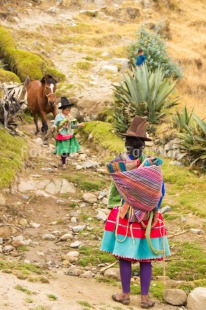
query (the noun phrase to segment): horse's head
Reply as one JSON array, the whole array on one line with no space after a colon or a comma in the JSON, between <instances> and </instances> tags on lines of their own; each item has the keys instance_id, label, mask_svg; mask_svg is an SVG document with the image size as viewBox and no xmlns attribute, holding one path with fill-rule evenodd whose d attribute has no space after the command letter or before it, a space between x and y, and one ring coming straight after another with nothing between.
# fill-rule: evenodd
<instances>
[{"instance_id":1,"label":"horse's head","mask_svg":"<svg viewBox=\"0 0 206 310\"><path fill-rule=\"evenodd\" d=\"M56 96L55 94L57 81L50 75L46 75L42 78L41 82L44 86L44 94L47 98L48 99L48 103L51 107L52 106L56 103Z\"/></svg>"}]
</instances>

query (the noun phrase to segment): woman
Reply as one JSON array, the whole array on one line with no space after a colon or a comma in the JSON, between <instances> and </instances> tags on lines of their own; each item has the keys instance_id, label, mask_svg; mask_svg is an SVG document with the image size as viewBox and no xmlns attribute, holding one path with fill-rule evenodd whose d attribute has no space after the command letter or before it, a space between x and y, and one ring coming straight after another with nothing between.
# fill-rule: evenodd
<instances>
[{"instance_id":1,"label":"woman","mask_svg":"<svg viewBox=\"0 0 206 310\"><path fill-rule=\"evenodd\" d=\"M54 122L54 126L57 128L56 145L55 154L60 154L61 156L62 165L63 169L66 169L66 160L69 155L69 154L78 152L80 148L79 144L74 135L74 129L78 128L78 126L83 126L82 122L81 124L76 124L76 119L75 119L70 115L71 107L74 105L70 103L66 97L61 97L61 106L58 108L62 110L62 112L58 114L55 118Z\"/></svg>"},{"instance_id":2,"label":"woman","mask_svg":"<svg viewBox=\"0 0 206 310\"><path fill-rule=\"evenodd\" d=\"M153 307L155 303L149 299L149 290L152 274L152 260L162 260L164 256L170 255L166 232L161 214L158 212L164 192L164 185L160 168L159 167L162 163L161 159L143 155L143 150L145 146L145 141L151 141L146 135L146 120L138 116L136 116L124 136L126 137L125 144L127 150L127 154L121 154L107 165L113 179L114 183L110 192L113 196L108 198L111 206L113 201L120 206L112 209L105 224L104 236L102 241L101 250L111 253L119 259L120 275L122 287L122 292L112 295L113 300L127 305L130 303L130 285L132 273L131 262L140 262L141 308L147 309Z\"/></svg>"}]
</instances>

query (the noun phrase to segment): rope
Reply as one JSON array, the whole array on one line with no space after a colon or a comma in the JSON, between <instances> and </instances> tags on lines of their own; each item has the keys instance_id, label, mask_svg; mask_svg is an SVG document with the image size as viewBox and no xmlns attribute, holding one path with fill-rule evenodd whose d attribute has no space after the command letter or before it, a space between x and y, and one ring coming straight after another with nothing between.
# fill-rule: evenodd
<instances>
[{"instance_id":1,"label":"rope","mask_svg":"<svg viewBox=\"0 0 206 310\"><path fill-rule=\"evenodd\" d=\"M151 211L149 220L146 231L146 239L148 243L148 245L150 249L155 255L164 254L165 254L165 250L164 249L162 250L158 250L153 247L152 244L150 235L151 233L152 222L154 214L154 211Z\"/></svg>"}]
</instances>

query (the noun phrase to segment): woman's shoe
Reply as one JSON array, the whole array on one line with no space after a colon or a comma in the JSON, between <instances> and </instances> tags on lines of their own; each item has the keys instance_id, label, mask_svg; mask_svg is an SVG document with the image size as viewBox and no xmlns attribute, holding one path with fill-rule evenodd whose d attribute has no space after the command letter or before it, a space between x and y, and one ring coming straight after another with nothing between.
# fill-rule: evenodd
<instances>
[{"instance_id":1,"label":"woman's shoe","mask_svg":"<svg viewBox=\"0 0 206 310\"><path fill-rule=\"evenodd\" d=\"M147 309L152 308L155 304L156 303L152 301L150 302L141 302L141 308Z\"/></svg>"},{"instance_id":2,"label":"woman's shoe","mask_svg":"<svg viewBox=\"0 0 206 310\"><path fill-rule=\"evenodd\" d=\"M125 305L129 305L130 301L130 298L129 297L125 297L118 299L117 300L117 295L119 294L113 294L112 297L113 300L117 302L121 303Z\"/></svg>"}]
</instances>

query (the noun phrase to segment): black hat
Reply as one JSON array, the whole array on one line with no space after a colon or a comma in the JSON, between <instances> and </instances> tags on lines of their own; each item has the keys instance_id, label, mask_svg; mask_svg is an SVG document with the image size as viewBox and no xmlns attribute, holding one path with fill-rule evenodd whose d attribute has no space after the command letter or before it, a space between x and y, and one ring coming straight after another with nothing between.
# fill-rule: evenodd
<instances>
[{"instance_id":1,"label":"black hat","mask_svg":"<svg viewBox=\"0 0 206 310\"><path fill-rule=\"evenodd\" d=\"M151 141L151 140L146 134L146 119L143 118L139 116L135 116L135 117L132 122L126 133L124 133L121 135L128 137L133 137L140 138L145 141Z\"/></svg>"},{"instance_id":2,"label":"black hat","mask_svg":"<svg viewBox=\"0 0 206 310\"><path fill-rule=\"evenodd\" d=\"M61 107L60 105L59 109L64 109L68 107L71 107L75 104L70 103L68 99L65 97L61 97Z\"/></svg>"}]
</instances>

